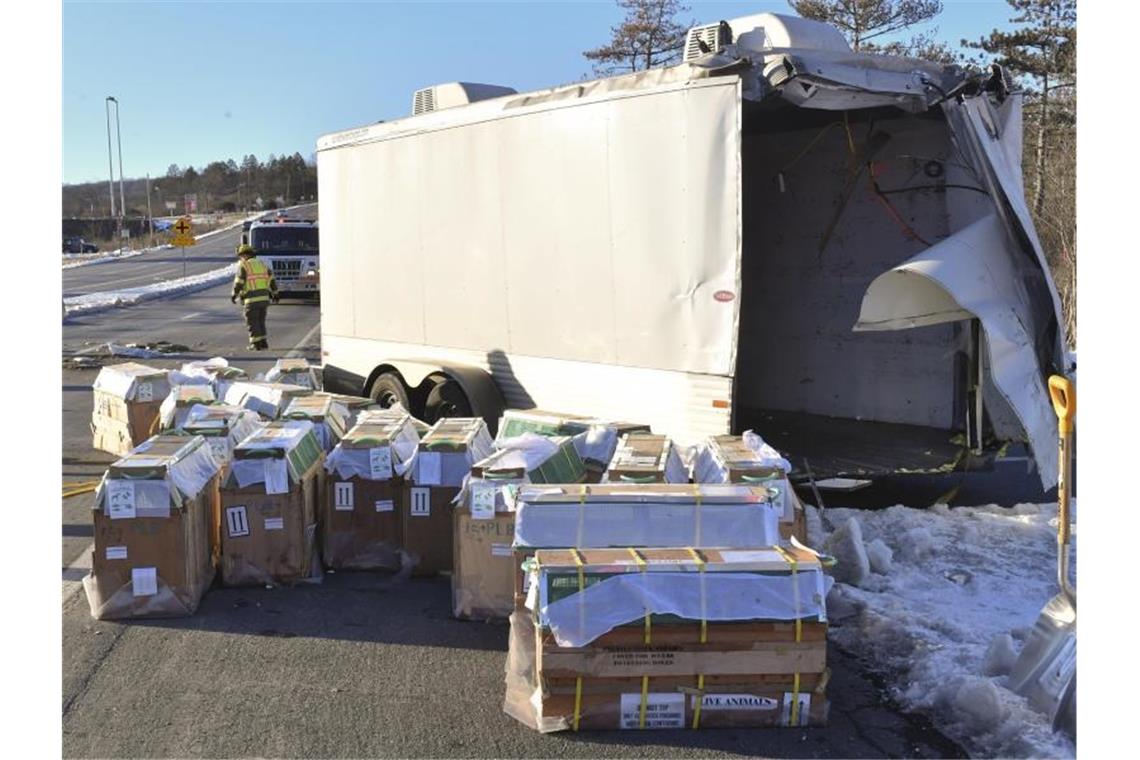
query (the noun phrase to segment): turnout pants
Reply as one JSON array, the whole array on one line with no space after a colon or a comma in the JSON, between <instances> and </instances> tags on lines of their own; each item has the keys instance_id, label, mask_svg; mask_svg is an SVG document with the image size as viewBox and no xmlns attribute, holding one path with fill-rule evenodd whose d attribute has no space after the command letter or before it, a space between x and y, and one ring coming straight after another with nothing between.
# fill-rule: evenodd
<instances>
[{"instance_id":1,"label":"turnout pants","mask_svg":"<svg viewBox=\"0 0 1140 760\"><path fill-rule=\"evenodd\" d=\"M249 345L253 347L266 348L267 344L266 317L269 303L264 301L244 305L244 316L249 334Z\"/></svg>"}]
</instances>

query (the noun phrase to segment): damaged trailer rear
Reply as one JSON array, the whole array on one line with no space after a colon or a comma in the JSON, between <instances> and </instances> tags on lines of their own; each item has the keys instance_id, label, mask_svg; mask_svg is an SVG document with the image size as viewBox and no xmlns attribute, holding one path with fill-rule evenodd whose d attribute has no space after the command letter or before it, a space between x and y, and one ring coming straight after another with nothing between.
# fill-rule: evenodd
<instances>
[{"instance_id":1,"label":"damaged trailer rear","mask_svg":"<svg viewBox=\"0 0 1140 760\"><path fill-rule=\"evenodd\" d=\"M494 97L323 137L318 144L323 271L322 345L329 388L406 402L421 415L474 413L496 423L503 403L645 422L682 444L753 428L801 467L806 457L816 475L869 475L975 466L1008 440L1029 442L1043 485L1056 481L1051 414L1045 379L1065 369L1059 301L1023 196L1021 171L1021 98L998 73L979 76L919 60L854 53L834 28L797 18L762 14L716 25L706 55L696 51L681 65L535 92Z\"/></svg>"}]
</instances>

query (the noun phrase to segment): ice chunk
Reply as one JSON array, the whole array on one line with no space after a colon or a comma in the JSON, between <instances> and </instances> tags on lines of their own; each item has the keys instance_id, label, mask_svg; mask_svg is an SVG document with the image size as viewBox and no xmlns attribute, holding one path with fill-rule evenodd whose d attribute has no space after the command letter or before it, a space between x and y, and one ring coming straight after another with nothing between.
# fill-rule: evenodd
<instances>
[{"instance_id":1,"label":"ice chunk","mask_svg":"<svg viewBox=\"0 0 1140 760\"><path fill-rule=\"evenodd\" d=\"M858 586L870 575L870 567L863 541L860 523L855 517L851 517L827 539L826 550L835 557L837 562L831 572L836 581Z\"/></svg>"},{"instance_id":2,"label":"ice chunk","mask_svg":"<svg viewBox=\"0 0 1140 760\"><path fill-rule=\"evenodd\" d=\"M1004 718L1004 707L997 687L989 679L973 677L964 679L955 696L954 709L963 723L971 730L978 733L992 731Z\"/></svg>"},{"instance_id":3,"label":"ice chunk","mask_svg":"<svg viewBox=\"0 0 1140 760\"><path fill-rule=\"evenodd\" d=\"M1009 674L1017 657L1013 638L1009 633L995 635L985 653L982 668L982 673L987 676L999 676Z\"/></svg>"},{"instance_id":4,"label":"ice chunk","mask_svg":"<svg viewBox=\"0 0 1140 760\"><path fill-rule=\"evenodd\" d=\"M905 532L901 540L900 551L901 556L911 561L920 561L928 556L933 552L934 544L934 538L930 530L925 527L913 527Z\"/></svg>"},{"instance_id":5,"label":"ice chunk","mask_svg":"<svg viewBox=\"0 0 1140 760\"><path fill-rule=\"evenodd\" d=\"M877 538L866 545L866 551L869 562L870 568L873 572L883 574L889 574L893 565L893 552L882 539Z\"/></svg>"}]
</instances>

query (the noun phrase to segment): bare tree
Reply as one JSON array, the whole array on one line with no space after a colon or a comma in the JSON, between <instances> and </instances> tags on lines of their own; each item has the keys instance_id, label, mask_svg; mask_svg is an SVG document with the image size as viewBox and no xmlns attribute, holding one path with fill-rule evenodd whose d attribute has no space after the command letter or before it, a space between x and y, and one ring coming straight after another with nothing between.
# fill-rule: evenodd
<instances>
[{"instance_id":1,"label":"bare tree","mask_svg":"<svg viewBox=\"0 0 1140 760\"><path fill-rule=\"evenodd\" d=\"M582 54L593 62L594 73L606 76L618 73L633 72L675 63L680 59L688 26L675 20L676 16L689 10L677 0L617 0L617 4L627 12L621 24L611 28L612 36L610 42L598 48L586 51Z\"/></svg>"},{"instance_id":2,"label":"bare tree","mask_svg":"<svg viewBox=\"0 0 1140 760\"><path fill-rule=\"evenodd\" d=\"M801 17L829 23L835 26L846 35L853 49L868 52L869 41L931 19L941 13L943 8L941 0L788 0L790 6Z\"/></svg>"}]
</instances>

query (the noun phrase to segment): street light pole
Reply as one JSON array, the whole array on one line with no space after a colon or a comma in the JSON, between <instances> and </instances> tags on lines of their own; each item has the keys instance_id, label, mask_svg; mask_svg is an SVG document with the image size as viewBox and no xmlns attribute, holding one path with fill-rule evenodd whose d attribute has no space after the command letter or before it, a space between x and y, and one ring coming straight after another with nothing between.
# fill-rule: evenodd
<instances>
[{"instance_id":1,"label":"street light pole","mask_svg":"<svg viewBox=\"0 0 1140 760\"><path fill-rule=\"evenodd\" d=\"M120 108L118 100L112 97L115 103L117 147L119 164L120 182L119 181L120 199L120 228L122 228L125 218L124 176L122 166L121 138L120 121Z\"/></svg>"},{"instance_id":2,"label":"street light pole","mask_svg":"<svg viewBox=\"0 0 1140 760\"><path fill-rule=\"evenodd\" d=\"M153 248L155 244L153 219L151 201L150 179L149 172L146 176L147 213L150 231L150 247Z\"/></svg>"},{"instance_id":3,"label":"street light pole","mask_svg":"<svg viewBox=\"0 0 1140 760\"><path fill-rule=\"evenodd\" d=\"M105 105L107 125L108 156L109 170L110 174L109 179L109 184L111 211L110 213L112 218L116 218L114 193L112 149L110 123L110 101L115 99L111 96L107 96L105 100Z\"/></svg>"}]
</instances>

